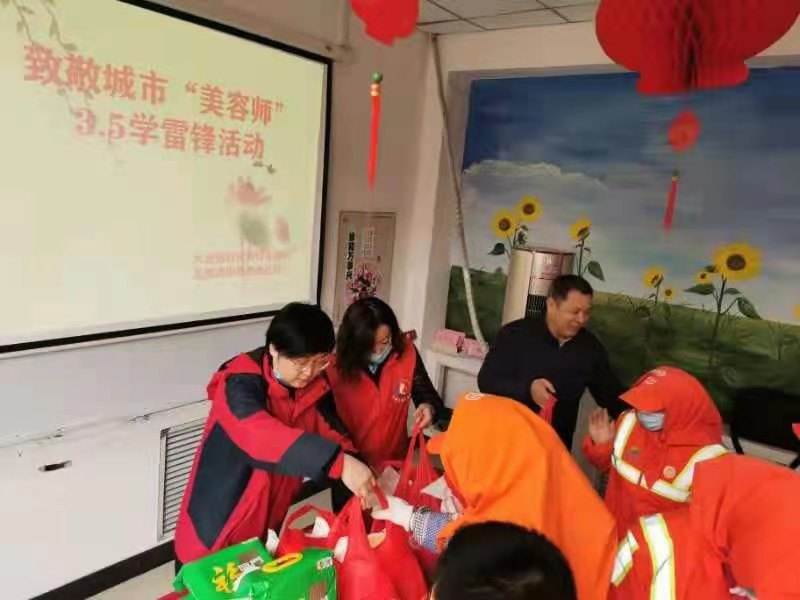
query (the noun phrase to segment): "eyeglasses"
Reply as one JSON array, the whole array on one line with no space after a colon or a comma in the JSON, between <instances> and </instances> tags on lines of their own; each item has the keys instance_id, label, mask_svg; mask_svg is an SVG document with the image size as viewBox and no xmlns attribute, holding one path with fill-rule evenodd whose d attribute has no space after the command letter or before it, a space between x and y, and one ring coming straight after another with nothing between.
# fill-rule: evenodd
<instances>
[{"instance_id":1,"label":"eyeglasses","mask_svg":"<svg viewBox=\"0 0 800 600\"><path fill-rule=\"evenodd\" d=\"M300 373L304 373L308 374L321 372L329 366L330 362L330 354L321 354L310 358L294 359L283 357L287 362L291 363L294 368Z\"/></svg>"}]
</instances>

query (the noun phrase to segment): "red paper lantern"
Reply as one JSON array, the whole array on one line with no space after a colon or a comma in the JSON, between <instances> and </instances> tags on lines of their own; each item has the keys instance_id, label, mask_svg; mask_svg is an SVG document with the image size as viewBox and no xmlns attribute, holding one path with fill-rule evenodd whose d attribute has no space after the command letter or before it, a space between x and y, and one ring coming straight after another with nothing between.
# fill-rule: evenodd
<instances>
[{"instance_id":1,"label":"red paper lantern","mask_svg":"<svg viewBox=\"0 0 800 600\"><path fill-rule=\"evenodd\" d=\"M700 121L695 114L690 111L684 111L673 121L668 134L668 142L676 152L683 152L688 150L695 144L699 137L701 129Z\"/></svg>"},{"instance_id":2,"label":"red paper lantern","mask_svg":"<svg viewBox=\"0 0 800 600\"><path fill-rule=\"evenodd\" d=\"M692 90L736 86L748 79L746 60L766 50L786 34L800 15L800 0L602 0L596 18L597 35L604 52L615 62L639 74L638 91L648 94L667 94L684 93Z\"/></svg>"},{"instance_id":3,"label":"red paper lantern","mask_svg":"<svg viewBox=\"0 0 800 600\"><path fill-rule=\"evenodd\" d=\"M367 35L387 45L392 45L395 40L411 35L415 29L419 13L419 0L350 0L354 13L365 23Z\"/></svg>"},{"instance_id":4,"label":"red paper lantern","mask_svg":"<svg viewBox=\"0 0 800 600\"><path fill-rule=\"evenodd\" d=\"M701 123L695 114L687 110L678 115L674 120L669 130L668 137L668 142L675 152L680 153L688 151L698 141L701 131ZM664 217L664 229L668 231L672 227L680 177L680 172L677 167L673 173L669 195Z\"/></svg>"}]
</instances>

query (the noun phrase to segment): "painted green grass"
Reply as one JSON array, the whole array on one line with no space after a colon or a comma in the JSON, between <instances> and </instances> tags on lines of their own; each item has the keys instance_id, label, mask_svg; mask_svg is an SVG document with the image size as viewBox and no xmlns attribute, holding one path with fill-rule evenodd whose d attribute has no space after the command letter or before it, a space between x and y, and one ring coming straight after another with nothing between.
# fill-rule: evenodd
<instances>
[{"instance_id":1,"label":"painted green grass","mask_svg":"<svg viewBox=\"0 0 800 600\"><path fill-rule=\"evenodd\" d=\"M694 374L707 386L721 410L727 412L731 407L733 395L738 388L763 387L800 395L800 327L779 323L734 317L723 318L713 360L708 359L711 353L710 340L715 316L707 311L677 304L654 307L652 302L624 295L598 292L596 298L591 327L607 347L614 370L625 384L630 384L644 372L659 365L676 365ZM479 321L484 334L490 341L494 339L500 326L506 278L505 274L473 271L472 276ZM466 307L462 275L459 268L451 269L446 327L471 333Z\"/></svg>"}]
</instances>

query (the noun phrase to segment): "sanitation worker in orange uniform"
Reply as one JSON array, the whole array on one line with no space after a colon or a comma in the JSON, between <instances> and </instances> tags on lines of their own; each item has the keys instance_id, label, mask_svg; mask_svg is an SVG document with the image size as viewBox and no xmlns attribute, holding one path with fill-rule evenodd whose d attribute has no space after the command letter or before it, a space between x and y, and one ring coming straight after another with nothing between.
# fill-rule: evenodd
<instances>
[{"instance_id":1,"label":"sanitation worker in orange uniform","mask_svg":"<svg viewBox=\"0 0 800 600\"><path fill-rule=\"evenodd\" d=\"M800 520L797 513L800 508L800 473L781 466L747 456L730 454L697 465L692 497L689 507L693 527L700 532L726 566L731 578L731 585L741 593L762 600L784 600L800 598Z\"/></svg>"},{"instance_id":2,"label":"sanitation worker in orange uniform","mask_svg":"<svg viewBox=\"0 0 800 600\"><path fill-rule=\"evenodd\" d=\"M721 444L722 420L710 396L699 381L684 371L671 367L660 367L646 374L621 399L634 408L622 414L614 425L605 411L596 411L590 419L589 432L584 441L583 450L588 459L598 470L610 473L605 502L617 521L619 535L623 536L634 526L639 517L663 512L683 506L689 501L695 465L701 462L725 454L726 450Z\"/></svg>"},{"instance_id":3,"label":"sanitation worker in orange uniform","mask_svg":"<svg viewBox=\"0 0 800 600\"><path fill-rule=\"evenodd\" d=\"M699 532L691 526L689 507L685 506L671 511L639 518L631 529L623 536L619 546L612 578L612 600L731 600L730 585L721 560Z\"/></svg>"},{"instance_id":4,"label":"sanitation worker in orange uniform","mask_svg":"<svg viewBox=\"0 0 800 600\"><path fill-rule=\"evenodd\" d=\"M442 550L457 531L469 525L492 522L510 523L542 534L562 552L572 570L579 600L607 600L616 548L615 524L612 517L561 441L555 430L526 406L509 398L474 393L463 395L459 401L447 432L432 439L428 446L428 451L441 457L448 489L447 498L452 494L454 508L450 511L433 512L421 507L413 507L399 498L388 497L389 508L373 511L374 519L390 521L406 529L417 544L432 550ZM486 598L503 598L486 591ZM496 582L486 581L488 591Z\"/></svg>"}]
</instances>

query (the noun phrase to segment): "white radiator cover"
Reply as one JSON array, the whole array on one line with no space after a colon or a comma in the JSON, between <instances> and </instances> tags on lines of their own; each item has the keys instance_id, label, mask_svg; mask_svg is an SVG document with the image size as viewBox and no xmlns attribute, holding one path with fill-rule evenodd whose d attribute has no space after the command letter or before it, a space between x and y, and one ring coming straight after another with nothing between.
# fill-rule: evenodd
<instances>
[{"instance_id":1,"label":"white radiator cover","mask_svg":"<svg viewBox=\"0 0 800 600\"><path fill-rule=\"evenodd\" d=\"M46 592L150 549L169 539L174 523L164 509L174 506L175 494L165 495L172 488L164 485L166 473L181 475L182 464L175 458L181 455L177 443L195 443L190 433L207 415L209 403L202 401L150 415L60 433L54 436L0 449L0 513L4 526L0 542L0 561L13 577L7 577L3 585L3 600L24 600ZM68 467L47 472L40 470L43 466L69 462ZM170 440L172 453L164 455L161 448Z\"/></svg>"}]
</instances>

